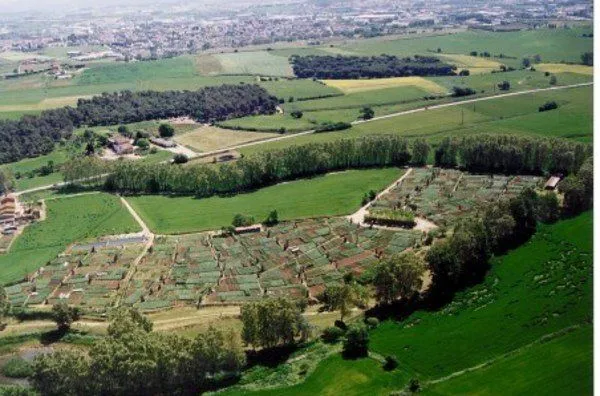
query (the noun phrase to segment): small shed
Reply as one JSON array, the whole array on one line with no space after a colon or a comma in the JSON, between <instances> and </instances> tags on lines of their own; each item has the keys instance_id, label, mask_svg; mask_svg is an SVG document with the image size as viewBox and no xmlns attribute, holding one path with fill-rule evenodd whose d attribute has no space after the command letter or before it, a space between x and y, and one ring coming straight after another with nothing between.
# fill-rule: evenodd
<instances>
[{"instance_id":1,"label":"small shed","mask_svg":"<svg viewBox=\"0 0 600 396\"><path fill-rule=\"evenodd\" d=\"M545 184L544 188L547 190L555 190L557 186L561 179L557 176L551 176Z\"/></svg>"},{"instance_id":2,"label":"small shed","mask_svg":"<svg viewBox=\"0 0 600 396\"><path fill-rule=\"evenodd\" d=\"M242 234L259 232L263 229L262 228L260 224L257 224L253 225L240 227L236 227L233 231L237 234Z\"/></svg>"}]
</instances>

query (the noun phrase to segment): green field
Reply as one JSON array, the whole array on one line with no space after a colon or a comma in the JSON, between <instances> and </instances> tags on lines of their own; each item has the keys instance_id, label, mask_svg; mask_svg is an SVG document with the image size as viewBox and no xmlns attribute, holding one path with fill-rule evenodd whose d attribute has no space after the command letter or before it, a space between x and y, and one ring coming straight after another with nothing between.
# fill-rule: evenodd
<instances>
[{"instance_id":1,"label":"green field","mask_svg":"<svg viewBox=\"0 0 600 396\"><path fill-rule=\"evenodd\" d=\"M342 138L356 138L372 134L397 134L408 138L425 137L435 142L446 136L457 136L478 133L499 133L568 138L591 143L593 136L593 108L592 103L593 86L526 94L513 97L495 99L474 103L429 110L358 124L348 130L301 136L284 140L243 148L239 151L248 154L274 149L280 149L292 145L336 140ZM546 112L539 112L537 107L549 100L557 101L560 105L559 109ZM307 119L316 113L305 115Z\"/></svg>"},{"instance_id":2,"label":"green field","mask_svg":"<svg viewBox=\"0 0 600 396\"><path fill-rule=\"evenodd\" d=\"M116 196L102 193L70 197L59 198L46 201L47 207L47 219L33 224L25 228L24 232L14 242L9 253L4 255L0 255L0 282L5 283L19 280L27 273L33 271L43 265L57 254L61 252L71 243L101 236L137 232L142 230Z\"/></svg>"},{"instance_id":3,"label":"green field","mask_svg":"<svg viewBox=\"0 0 600 396\"><path fill-rule=\"evenodd\" d=\"M427 387L423 392L424 395L448 395L463 394L496 395L506 393L509 389L511 394L589 395L593 393L593 357L591 353L593 346L593 326L587 325L567 334L543 343L537 344L508 357L493 363L489 366Z\"/></svg>"},{"instance_id":4,"label":"green field","mask_svg":"<svg viewBox=\"0 0 600 396\"><path fill-rule=\"evenodd\" d=\"M387 395L392 391L399 389L410 379L404 372L387 372L383 370L381 363L371 359L362 359L354 361L345 361L339 354L326 359L318 365L314 373L307 378L305 382L293 387L285 388L283 394L281 388L269 389L253 392L236 391L224 392L224 394L239 395L247 394L258 395L320 395L333 396L342 394L347 395Z\"/></svg>"},{"instance_id":5,"label":"green field","mask_svg":"<svg viewBox=\"0 0 600 396\"><path fill-rule=\"evenodd\" d=\"M337 355L322 361L308 378L297 386L255 393L282 394L335 394L336 387L343 387L345 395L387 395L392 390L400 391L406 387L409 378L418 378L426 394L589 394L592 386L592 227L593 213L587 212L575 218L561 221L554 225L542 225L535 236L521 247L493 260L492 268L483 283L458 293L450 304L437 311L418 311L399 323L388 319L371 332L370 349L383 356L395 355L400 364L392 376L381 369L381 364L369 358L358 360L344 360ZM228 394L245 394L243 390L234 388Z\"/></svg>"},{"instance_id":6,"label":"green field","mask_svg":"<svg viewBox=\"0 0 600 396\"><path fill-rule=\"evenodd\" d=\"M394 55L405 56L424 53L441 48L442 53L455 54L468 54L472 51L482 52L487 51L494 55L502 53L517 59L492 59L510 65L519 65L523 57L532 56L539 54L544 62L579 62L581 53L592 50L593 44L593 39L581 37L582 33L589 33L593 30L589 26L566 29L544 29L510 32L491 32L475 30L452 34L444 34L421 37L418 36L393 40L386 38L378 38L351 42L340 46L342 50L364 55L379 55L383 53Z\"/></svg>"},{"instance_id":7,"label":"green field","mask_svg":"<svg viewBox=\"0 0 600 396\"><path fill-rule=\"evenodd\" d=\"M300 99L339 95L343 93L335 88L326 85L320 82L306 79L281 79L270 81L264 81L258 82L258 84L268 90L272 94L279 98L283 99L287 102L291 96L295 100Z\"/></svg>"},{"instance_id":8,"label":"green field","mask_svg":"<svg viewBox=\"0 0 600 396\"><path fill-rule=\"evenodd\" d=\"M244 74L257 75L280 76L293 76L291 67L287 59L282 57L272 55L266 51L251 51L249 52L239 52L213 55L217 58L221 65L222 74Z\"/></svg>"},{"instance_id":9,"label":"green field","mask_svg":"<svg viewBox=\"0 0 600 396\"><path fill-rule=\"evenodd\" d=\"M576 218L564 221L552 226L541 226L537 234L525 245L496 260L491 271L482 284L458 294L451 304L436 312L419 312L403 322L386 321L372 333L371 349L383 355L395 354L404 365L419 373L422 378L435 379L478 364L526 345L544 336L571 326L590 323L592 311L592 213L588 212Z\"/></svg>"},{"instance_id":10,"label":"green field","mask_svg":"<svg viewBox=\"0 0 600 396\"><path fill-rule=\"evenodd\" d=\"M432 93L415 86L407 86L392 88L384 88L352 93L341 96L287 103L283 106L286 115L262 116L248 117L226 121L221 124L232 127L274 131L283 128L289 131L298 131L311 129L313 124L318 124L326 122L352 122L359 118L361 108L367 105L372 106L377 116L384 115L413 108L422 107L452 100L451 97L427 101L422 98ZM443 87L449 91L455 86L469 87L477 90L480 95L495 95L503 93L498 89L497 84L503 81L508 81L511 85L509 92L525 91L540 88L550 88L549 77L542 72L534 72L522 70L512 72L474 75L466 77L440 77L428 78ZM557 85L570 85L592 81L590 77L582 74L566 73L559 73L557 77ZM291 117L290 113L295 110L302 110L304 114L303 118L298 120Z\"/></svg>"},{"instance_id":11,"label":"green field","mask_svg":"<svg viewBox=\"0 0 600 396\"><path fill-rule=\"evenodd\" d=\"M279 220L284 220L348 214L359 207L363 194L371 190L381 190L401 176L402 171L396 168L387 168L383 169L354 170L280 184L255 191L230 197L215 197L199 199L192 197L172 197L156 195L136 196L127 199L154 232L162 234L173 234L215 229L230 225L235 214L240 213L254 216L257 222L264 220L272 209L278 210Z\"/></svg>"}]
</instances>

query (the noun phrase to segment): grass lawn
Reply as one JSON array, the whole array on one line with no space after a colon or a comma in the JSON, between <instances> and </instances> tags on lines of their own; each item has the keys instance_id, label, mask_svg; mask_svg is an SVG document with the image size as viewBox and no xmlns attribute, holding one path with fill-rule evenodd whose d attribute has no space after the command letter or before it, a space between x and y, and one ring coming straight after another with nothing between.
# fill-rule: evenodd
<instances>
[{"instance_id":1,"label":"grass lawn","mask_svg":"<svg viewBox=\"0 0 600 396\"><path fill-rule=\"evenodd\" d=\"M215 229L230 225L235 214L240 213L254 216L257 222L264 220L271 210L277 210L280 220L284 220L348 214L359 208L363 194L372 189L377 191L382 189L401 176L403 171L397 168L354 170L279 184L248 193L227 197L215 197L199 199L192 197L173 197L157 195L134 196L127 199L153 231L160 234L173 234Z\"/></svg>"},{"instance_id":2,"label":"grass lawn","mask_svg":"<svg viewBox=\"0 0 600 396\"><path fill-rule=\"evenodd\" d=\"M461 394L494 395L510 393L515 394L588 395L593 394L593 363L592 359L593 339L593 330L591 325L587 325L582 328L547 342L535 345L516 354L500 360L485 368L472 372L426 387L422 393L426 395L452 395Z\"/></svg>"},{"instance_id":3,"label":"grass lawn","mask_svg":"<svg viewBox=\"0 0 600 396\"><path fill-rule=\"evenodd\" d=\"M0 282L5 283L21 279L25 274L42 266L50 259L62 251L71 243L106 235L121 234L141 231L140 227L121 203L118 197L109 194L100 193L93 194L59 198L46 201L47 207L47 219L30 225L24 231L14 242L9 253L4 255L0 255Z\"/></svg>"}]
</instances>

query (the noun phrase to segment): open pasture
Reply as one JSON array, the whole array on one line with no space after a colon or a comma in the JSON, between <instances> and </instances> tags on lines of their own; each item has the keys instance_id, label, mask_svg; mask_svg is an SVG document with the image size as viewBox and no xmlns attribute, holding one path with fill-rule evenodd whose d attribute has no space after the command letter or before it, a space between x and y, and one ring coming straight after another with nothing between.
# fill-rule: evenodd
<instances>
[{"instance_id":1,"label":"open pasture","mask_svg":"<svg viewBox=\"0 0 600 396\"><path fill-rule=\"evenodd\" d=\"M459 54L439 54L440 58L445 61L458 67L457 68L462 70L467 69L472 74L478 74L491 73L492 70L499 70L501 65L501 61L493 60L490 58L481 57Z\"/></svg>"},{"instance_id":2,"label":"open pasture","mask_svg":"<svg viewBox=\"0 0 600 396\"><path fill-rule=\"evenodd\" d=\"M515 394L552 394L557 395L592 394L593 376L592 368L593 364L591 351L593 347L592 325L587 325L580 328L545 342L539 343L498 360L487 367L446 380L426 387L423 392L424 395L441 395L464 394L495 395L509 392Z\"/></svg>"},{"instance_id":3,"label":"open pasture","mask_svg":"<svg viewBox=\"0 0 600 396\"><path fill-rule=\"evenodd\" d=\"M547 63L544 63L534 66L541 71L548 72L556 74L561 73L572 73L581 74L589 76L593 76L593 67L589 66L573 64Z\"/></svg>"},{"instance_id":4,"label":"open pasture","mask_svg":"<svg viewBox=\"0 0 600 396\"><path fill-rule=\"evenodd\" d=\"M297 219L324 216L345 215L359 208L363 194L372 189L378 191L384 188L402 175L402 170L395 168L353 170L306 179L282 183L250 192L232 196L214 197L198 199L190 196L177 196L143 195L126 198L153 231L162 234L174 234L219 229L230 224L234 216L239 213L254 216L257 222L263 221L272 210L278 210L279 220Z\"/></svg>"}]
</instances>

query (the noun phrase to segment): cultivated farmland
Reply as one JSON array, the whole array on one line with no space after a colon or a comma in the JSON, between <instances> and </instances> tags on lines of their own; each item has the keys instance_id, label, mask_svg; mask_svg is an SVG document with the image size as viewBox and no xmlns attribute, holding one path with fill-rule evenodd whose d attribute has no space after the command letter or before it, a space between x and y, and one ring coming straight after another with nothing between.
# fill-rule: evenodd
<instances>
[{"instance_id":1,"label":"cultivated farmland","mask_svg":"<svg viewBox=\"0 0 600 396\"><path fill-rule=\"evenodd\" d=\"M69 245L75 242L107 235L132 233L140 231L140 227L121 204L118 197L107 194L93 194L47 200L47 219L30 225L25 230L14 242L9 253L0 256L0 280L5 283L17 281L52 259Z\"/></svg>"}]
</instances>

